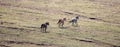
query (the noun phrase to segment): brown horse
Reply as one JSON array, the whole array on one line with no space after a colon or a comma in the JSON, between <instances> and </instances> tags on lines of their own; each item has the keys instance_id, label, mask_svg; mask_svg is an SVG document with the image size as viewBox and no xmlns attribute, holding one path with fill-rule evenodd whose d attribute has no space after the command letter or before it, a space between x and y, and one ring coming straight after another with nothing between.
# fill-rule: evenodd
<instances>
[{"instance_id":1,"label":"brown horse","mask_svg":"<svg viewBox=\"0 0 120 47\"><path fill-rule=\"evenodd\" d=\"M66 22L66 18L62 18L64 19L59 19L58 23L57 23L59 27L63 27L64 23L65 20Z\"/></svg>"}]
</instances>

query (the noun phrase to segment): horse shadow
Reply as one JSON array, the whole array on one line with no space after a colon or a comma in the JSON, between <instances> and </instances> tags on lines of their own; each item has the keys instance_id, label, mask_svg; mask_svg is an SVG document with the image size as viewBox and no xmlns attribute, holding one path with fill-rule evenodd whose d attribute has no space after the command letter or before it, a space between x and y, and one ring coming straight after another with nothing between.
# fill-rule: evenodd
<instances>
[{"instance_id":1,"label":"horse shadow","mask_svg":"<svg viewBox=\"0 0 120 47\"><path fill-rule=\"evenodd\" d=\"M58 27L61 29L67 29L69 27Z\"/></svg>"},{"instance_id":2,"label":"horse shadow","mask_svg":"<svg viewBox=\"0 0 120 47\"><path fill-rule=\"evenodd\" d=\"M50 33L50 31L45 31L47 32L40 31L43 33Z\"/></svg>"},{"instance_id":3,"label":"horse shadow","mask_svg":"<svg viewBox=\"0 0 120 47\"><path fill-rule=\"evenodd\" d=\"M78 25L71 25L74 27L81 27Z\"/></svg>"}]
</instances>

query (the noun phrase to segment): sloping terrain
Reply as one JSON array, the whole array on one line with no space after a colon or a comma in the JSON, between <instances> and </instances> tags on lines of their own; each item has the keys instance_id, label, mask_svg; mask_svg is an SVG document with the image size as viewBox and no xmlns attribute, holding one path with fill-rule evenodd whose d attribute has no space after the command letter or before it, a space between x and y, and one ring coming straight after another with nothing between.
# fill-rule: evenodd
<instances>
[{"instance_id":1,"label":"sloping terrain","mask_svg":"<svg viewBox=\"0 0 120 47\"><path fill-rule=\"evenodd\" d=\"M120 47L120 1L118 0L0 0L0 47ZM40 25L45 22L50 22L50 26L48 28L47 33L42 33L40 30ZM80 18L78 21L79 26L72 26L68 21L72 18L76 16L80 16ZM67 19L67 23L66 21L65 24L64 28L59 28L57 24L58 19L64 18L65 16Z\"/></svg>"}]
</instances>

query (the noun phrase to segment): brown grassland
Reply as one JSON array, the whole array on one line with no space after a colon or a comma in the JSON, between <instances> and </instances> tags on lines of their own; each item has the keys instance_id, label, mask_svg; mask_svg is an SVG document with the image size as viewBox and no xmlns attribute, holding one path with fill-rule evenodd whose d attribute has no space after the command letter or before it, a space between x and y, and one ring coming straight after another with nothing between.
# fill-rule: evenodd
<instances>
[{"instance_id":1,"label":"brown grassland","mask_svg":"<svg viewBox=\"0 0 120 47\"><path fill-rule=\"evenodd\" d=\"M120 47L120 0L0 0L0 47ZM70 22L69 24L68 22L71 18L77 16L75 15L79 15L80 17L80 19L78 21L79 26L71 26ZM49 21L50 23L50 25L48 27L47 33L42 33L40 30L40 24L46 22ZM65 23L65 27L63 28L59 28L57 24L58 19L63 18L66 17L67 19L67 23L66 21Z\"/></svg>"}]
</instances>

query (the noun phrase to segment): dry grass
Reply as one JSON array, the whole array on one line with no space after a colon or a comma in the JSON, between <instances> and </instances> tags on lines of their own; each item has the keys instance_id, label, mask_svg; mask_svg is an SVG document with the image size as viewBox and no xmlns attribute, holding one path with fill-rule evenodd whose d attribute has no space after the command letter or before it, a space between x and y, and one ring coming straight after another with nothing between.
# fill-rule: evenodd
<instances>
[{"instance_id":1,"label":"dry grass","mask_svg":"<svg viewBox=\"0 0 120 47\"><path fill-rule=\"evenodd\" d=\"M115 47L120 46L120 19L119 12L120 7L119 5L120 1L119 0L113 1L115 0L13 0L15 1L7 0L0 0L0 38L0 47L38 47ZM65 23L65 27L63 28L58 28L57 24L56 24L58 19L62 18L67 17L67 21L76 15L80 15L80 18L78 22L79 26L75 27L70 24L67 22ZM48 33L44 33L40 32L39 25L47 21L51 22L50 23L50 25L47 31L48 31ZM90 17L93 18L97 18L95 19L89 19Z\"/></svg>"}]
</instances>

